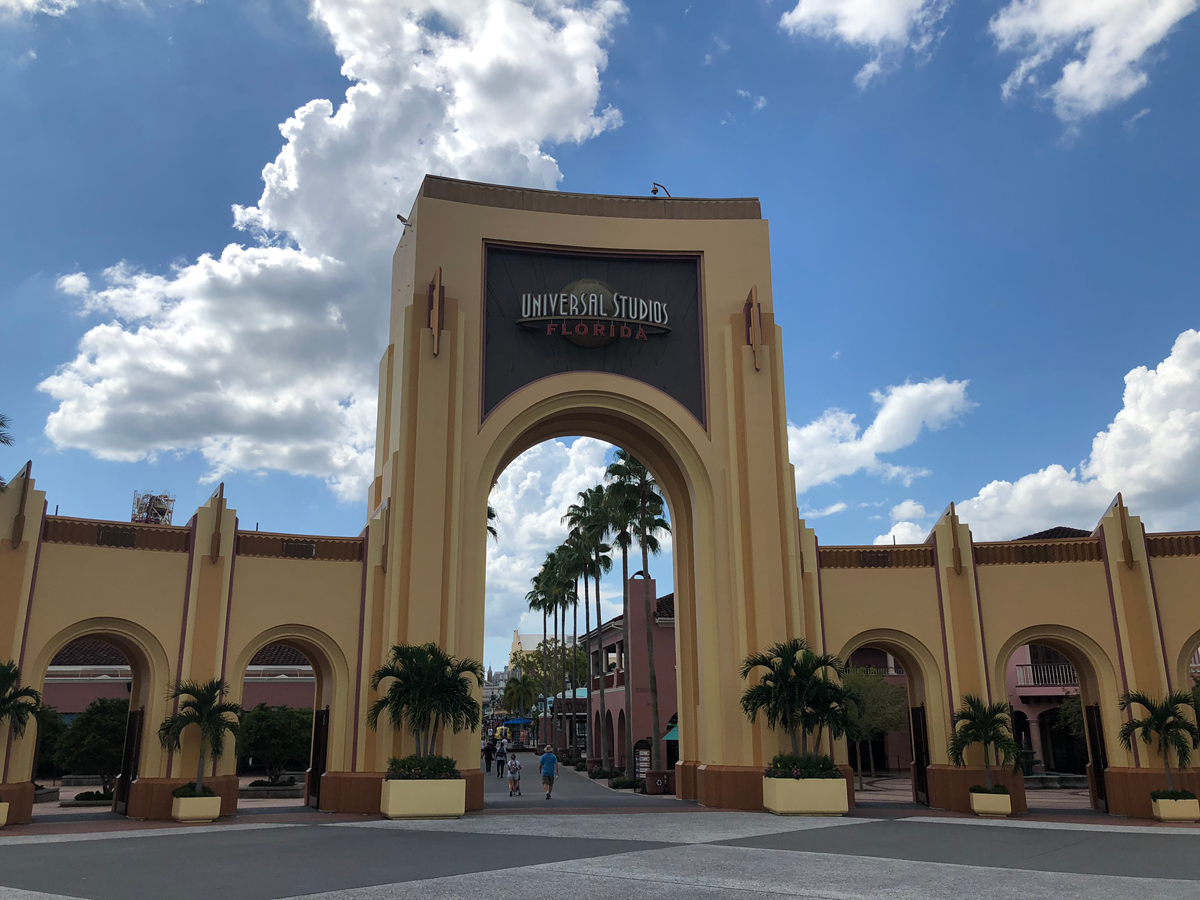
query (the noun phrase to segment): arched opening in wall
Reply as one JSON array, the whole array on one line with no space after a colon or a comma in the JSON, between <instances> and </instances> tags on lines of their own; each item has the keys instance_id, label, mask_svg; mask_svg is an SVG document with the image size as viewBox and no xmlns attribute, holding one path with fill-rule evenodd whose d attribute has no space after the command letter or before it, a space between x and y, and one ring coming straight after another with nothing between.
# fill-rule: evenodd
<instances>
[{"instance_id":1,"label":"arched opening in wall","mask_svg":"<svg viewBox=\"0 0 1200 900\"><path fill-rule=\"evenodd\" d=\"M485 771L492 738L506 737L519 753L552 745L561 762L611 770L626 768L632 739L650 738L652 732L648 640L653 642L657 689L661 758L666 766L668 724L677 714L674 566L669 490L643 458L596 436L544 437L540 428L519 438L498 461L498 473L489 493L484 635L483 744ZM643 486L649 536L645 558L639 541ZM485 781L486 802L507 802L494 779Z\"/></svg>"},{"instance_id":2,"label":"arched opening in wall","mask_svg":"<svg viewBox=\"0 0 1200 900\"><path fill-rule=\"evenodd\" d=\"M1176 689L1190 691L1197 709L1200 710L1200 631L1184 642L1178 661L1176 678L1177 684Z\"/></svg>"},{"instance_id":3,"label":"arched opening in wall","mask_svg":"<svg viewBox=\"0 0 1200 900\"><path fill-rule=\"evenodd\" d=\"M237 773L239 781L239 808L319 805L321 779L328 761L330 718L335 695L334 670L325 652L314 639L284 629L281 634L268 635L253 652L241 674L241 704L245 713L237 741Z\"/></svg>"},{"instance_id":4,"label":"arched opening in wall","mask_svg":"<svg viewBox=\"0 0 1200 900\"><path fill-rule=\"evenodd\" d=\"M1049 629L1041 633L1033 629L1001 659L1004 697L1013 709L1014 737L1020 749L1019 765L1024 774L1027 800L1030 810L1108 810L1103 771L1108 766L1103 721L1116 708L1101 710L1100 678L1096 665L1080 644L1069 639L1065 629Z\"/></svg>"},{"instance_id":5,"label":"arched opening in wall","mask_svg":"<svg viewBox=\"0 0 1200 900\"><path fill-rule=\"evenodd\" d=\"M143 755L157 725L158 692L165 692L165 683L156 686L148 654L128 634L91 631L78 627L67 630L68 634L51 653L40 685L45 709L38 719L33 778L36 788L34 816L88 814L108 810L124 815L128 809L130 787L143 768Z\"/></svg>"},{"instance_id":6,"label":"arched opening in wall","mask_svg":"<svg viewBox=\"0 0 1200 900\"><path fill-rule=\"evenodd\" d=\"M856 803L928 803L928 788L925 769L930 760L926 701L917 663L910 655L894 645L880 641L857 647L845 659L848 669L842 680L857 691L863 699L860 707L856 707L860 729L856 740L848 740L849 763L856 773Z\"/></svg>"}]
</instances>

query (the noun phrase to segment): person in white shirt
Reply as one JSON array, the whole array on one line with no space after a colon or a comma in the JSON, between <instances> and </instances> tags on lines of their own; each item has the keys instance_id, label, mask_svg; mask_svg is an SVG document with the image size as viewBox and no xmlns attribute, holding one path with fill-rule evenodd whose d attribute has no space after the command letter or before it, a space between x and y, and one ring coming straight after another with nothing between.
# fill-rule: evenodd
<instances>
[{"instance_id":1,"label":"person in white shirt","mask_svg":"<svg viewBox=\"0 0 1200 900\"><path fill-rule=\"evenodd\" d=\"M510 797L521 795L520 785L522 764L514 753L508 755L507 769Z\"/></svg>"}]
</instances>

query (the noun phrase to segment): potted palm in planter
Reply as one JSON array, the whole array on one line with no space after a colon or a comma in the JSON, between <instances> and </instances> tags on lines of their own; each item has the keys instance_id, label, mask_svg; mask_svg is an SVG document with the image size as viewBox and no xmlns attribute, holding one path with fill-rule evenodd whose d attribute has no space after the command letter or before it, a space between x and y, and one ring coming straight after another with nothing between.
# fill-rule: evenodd
<instances>
[{"instance_id":1,"label":"potted palm in planter","mask_svg":"<svg viewBox=\"0 0 1200 900\"><path fill-rule=\"evenodd\" d=\"M187 728L194 726L199 729L200 743L196 781L173 790L172 817L179 822L193 824L213 821L221 815L221 797L203 784L206 753L215 761L222 757L225 747L224 741L227 731L236 737L243 713L240 705L223 702L221 698L230 688L221 678L205 682L182 681L169 690L169 699L179 701L176 713L167 717L160 726L158 734L162 746L169 751L180 751L182 744L182 735Z\"/></svg>"},{"instance_id":2,"label":"potted palm in planter","mask_svg":"<svg viewBox=\"0 0 1200 900\"><path fill-rule=\"evenodd\" d=\"M420 645L399 645L392 648L389 661L372 675L371 687L377 689L384 680L390 680L386 692L374 702L368 712L367 723L375 729L382 714L396 731L407 730L416 740L416 752L401 759L392 758L381 791L381 813L388 818L448 818L462 816L465 811L465 785L454 759L436 754L435 750L440 730L445 728L454 733L478 727L481 717L481 708L473 693L469 678L481 685L484 677L481 663L468 658L460 660L448 654L434 643Z\"/></svg>"},{"instance_id":3,"label":"potted palm in planter","mask_svg":"<svg viewBox=\"0 0 1200 900\"><path fill-rule=\"evenodd\" d=\"M1167 783L1167 791L1151 791L1153 816L1162 821L1200 821L1200 802L1192 791L1175 790L1170 759L1171 750L1175 751L1180 768L1186 768L1190 761L1191 751L1200 744L1200 730L1194 722L1184 716L1183 710L1194 705L1192 695L1184 691L1175 691L1159 701L1140 692L1125 693L1120 698L1120 708L1124 711L1136 704L1146 709L1148 716L1129 720L1122 725L1119 734L1122 745L1131 750L1133 739L1136 734L1148 747L1156 737L1159 752L1162 756Z\"/></svg>"},{"instance_id":4,"label":"potted palm in planter","mask_svg":"<svg viewBox=\"0 0 1200 900\"><path fill-rule=\"evenodd\" d=\"M1010 706L1004 702L987 704L979 696L968 694L963 696L963 706L955 712L953 719L954 732L948 746L948 756L955 766L964 766L966 750L975 744L982 744L986 785L972 785L969 790L972 811L982 817L1007 817L1013 810L1007 786L993 783L989 748L995 748L997 761L1002 761L1004 765L1013 765L1019 753L1019 748L1012 736Z\"/></svg>"},{"instance_id":5,"label":"potted palm in planter","mask_svg":"<svg viewBox=\"0 0 1200 900\"><path fill-rule=\"evenodd\" d=\"M792 754L778 754L764 772L763 795L765 808L779 815L844 815L848 810L847 783L828 755L819 755L810 750L809 737L815 733L812 748L819 746L821 732L827 727L836 738L844 735L848 722L847 704L854 699L853 694L840 684L828 678L828 669L840 675L843 668L841 660L831 655L814 653L802 638L774 644L765 652L748 656L743 662L742 676L745 680L756 669L765 669L759 681L745 690L741 701L742 709L752 723L761 711L769 728L783 730L790 739Z\"/></svg>"},{"instance_id":6,"label":"potted palm in planter","mask_svg":"<svg viewBox=\"0 0 1200 900\"><path fill-rule=\"evenodd\" d=\"M30 718L36 716L41 703L40 693L32 687L22 687L19 669L13 661L0 663L0 727L8 721L12 737L18 739L23 737ZM0 801L0 828L8 822L9 803Z\"/></svg>"}]
</instances>

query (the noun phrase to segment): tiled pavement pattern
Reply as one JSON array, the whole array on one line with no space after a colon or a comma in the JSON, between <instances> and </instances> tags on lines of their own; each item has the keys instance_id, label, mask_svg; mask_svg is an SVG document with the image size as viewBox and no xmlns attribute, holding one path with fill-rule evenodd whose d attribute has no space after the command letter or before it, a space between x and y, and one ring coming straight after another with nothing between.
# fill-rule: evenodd
<instances>
[{"instance_id":1,"label":"tiled pavement pattern","mask_svg":"<svg viewBox=\"0 0 1200 900\"><path fill-rule=\"evenodd\" d=\"M0 832L0 900L163 900L272 900L303 897L324 900L397 900L401 898L477 898L485 900L654 898L664 900L811 898L818 900L964 900L1028 900L1033 897L1110 899L1140 897L1200 898L1200 829L1127 826L1120 821L1052 823L1021 821L986 823L975 819L939 817L813 819L703 810L655 798L623 797L623 806L587 809L588 798L617 799L595 793L603 789L579 779L563 782L561 797L455 821L400 822L294 813L278 821L76 834L20 834L14 829Z\"/></svg>"}]
</instances>

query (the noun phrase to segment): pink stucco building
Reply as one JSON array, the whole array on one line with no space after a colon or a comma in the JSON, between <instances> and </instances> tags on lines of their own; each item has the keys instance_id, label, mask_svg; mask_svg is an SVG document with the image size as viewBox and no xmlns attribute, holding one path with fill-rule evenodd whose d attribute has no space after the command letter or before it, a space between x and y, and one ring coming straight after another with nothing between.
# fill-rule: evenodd
<instances>
[{"instance_id":1,"label":"pink stucco building","mask_svg":"<svg viewBox=\"0 0 1200 900\"><path fill-rule=\"evenodd\" d=\"M657 597L655 580L636 577L629 580L629 647L625 645L622 616L618 616L579 638L590 656L592 677L592 726L590 730L589 759L600 759L600 691L603 690L608 726L605 730L610 758L620 767L625 767L626 728L634 741L650 738L652 731L648 656L646 649L645 596L656 598L651 602L659 704L660 740L671 731L671 723L677 721L678 707L676 684L675 615L674 594ZM673 739L663 744L664 764L671 770L677 757L678 741ZM625 693L631 688L631 723L626 722Z\"/></svg>"}]
</instances>

